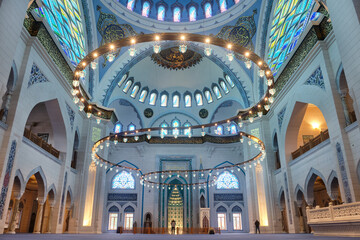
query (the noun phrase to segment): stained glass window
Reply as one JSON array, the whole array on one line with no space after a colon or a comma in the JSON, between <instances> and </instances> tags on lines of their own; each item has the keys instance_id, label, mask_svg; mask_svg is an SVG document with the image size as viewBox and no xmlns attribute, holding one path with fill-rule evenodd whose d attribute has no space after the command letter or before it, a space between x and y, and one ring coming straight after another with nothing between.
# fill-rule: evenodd
<instances>
[{"instance_id":1,"label":"stained glass window","mask_svg":"<svg viewBox=\"0 0 360 240\"><path fill-rule=\"evenodd\" d=\"M173 21L176 22L180 22L181 16L181 11L179 7L175 7L173 11L174 11L173 14Z\"/></svg>"},{"instance_id":2,"label":"stained glass window","mask_svg":"<svg viewBox=\"0 0 360 240\"><path fill-rule=\"evenodd\" d=\"M127 81L123 89L123 92L126 93L127 93L130 88L132 84L132 81L130 80L128 81Z\"/></svg>"},{"instance_id":3,"label":"stained glass window","mask_svg":"<svg viewBox=\"0 0 360 240\"><path fill-rule=\"evenodd\" d=\"M225 78L228 83L231 87L232 88L235 86L234 83L229 76L230 75L225 75Z\"/></svg>"},{"instance_id":4,"label":"stained glass window","mask_svg":"<svg viewBox=\"0 0 360 240\"><path fill-rule=\"evenodd\" d=\"M216 182L216 185L217 189L239 189L239 184L238 180L235 175L227 171L224 171L224 172L220 174Z\"/></svg>"},{"instance_id":5,"label":"stained glass window","mask_svg":"<svg viewBox=\"0 0 360 240\"><path fill-rule=\"evenodd\" d=\"M117 223L118 217L118 213L109 213L109 217L108 230L117 230Z\"/></svg>"},{"instance_id":6,"label":"stained glass window","mask_svg":"<svg viewBox=\"0 0 360 240\"><path fill-rule=\"evenodd\" d=\"M178 128L180 125L180 121L176 119L172 121L172 127L174 128ZM179 129L173 129L172 132L173 135L179 135Z\"/></svg>"},{"instance_id":7,"label":"stained glass window","mask_svg":"<svg viewBox=\"0 0 360 240\"><path fill-rule=\"evenodd\" d=\"M233 213L233 229L236 230L242 230L242 224L241 217L241 213Z\"/></svg>"},{"instance_id":8,"label":"stained glass window","mask_svg":"<svg viewBox=\"0 0 360 240\"><path fill-rule=\"evenodd\" d=\"M157 95L156 93L151 93L150 95L149 104L151 105L155 105L156 101Z\"/></svg>"},{"instance_id":9,"label":"stained glass window","mask_svg":"<svg viewBox=\"0 0 360 240\"><path fill-rule=\"evenodd\" d=\"M237 134L237 128L235 124L233 122L230 126L230 134Z\"/></svg>"},{"instance_id":10,"label":"stained glass window","mask_svg":"<svg viewBox=\"0 0 360 240\"><path fill-rule=\"evenodd\" d=\"M162 122L160 126L162 128L166 128L170 126L166 123L166 122ZM161 132L160 133L164 135L167 135L168 134L168 130L166 129L161 129Z\"/></svg>"},{"instance_id":11,"label":"stained glass window","mask_svg":"<svg viewBox=\"0 0 360 240\"><path fill-rule=\"evenodd\" d=\"M146 90L142 90L140 95L139 100L140 102L144 102L146 97L148 93L148 91Z\"/></svg>"},{"instance_id":12,"label":"stained glass window","mask_svg":"<svg viewBox=\"0 0 360 240\"><path fill-rule=\"evenodd\" d=\"M226 213L217 213L218 223L218 228L221 230L226 230Z\"/></svg>"},{"instance_id":13,"label":"stained glass window","mask_svg":"<svg viewBox=\"0 0 360 240\"><path fill-rule=\"evenodd\" d=\"M131 173L124 171L122 171L115 176L112 182L112 189L135 189L135 180Z\"/></svg>"},{"instance_id":14,"label":"stained glass window","mask_svg":"<svg viewBox=\"0 0 360 240\"><path fill-rule=\"evenodd\" d=\"M268 59L269 65L273 72L277 72L283 63L294 48L302 32L305 28L308 22L309 17L310 13L310 8L314 0L279 0L276 5L274 9L269 42Z\"/></svg>"},{"instance_id":15,"label":"stained glass window","mask_svg":"<svg viewBox=\"0 0 360 240\"><path fill-rule=\"evenodd\" d=\"M135 98L139 90L139 85L135 85L133 88L130 96L133 98Z\"/></svg>"},{"instance_id":16,"label":"stained glass window","mask_svg":"<svg viewBox=\"0 0 360 240\"><path fill-rule=\"evenodd\" d=\"M239 0L234 0L235 4L239 3L241 1Z\"/></svg>"},{"instance_id":17,"label":"stained glass window","mask_svg":"<svg viewBox=\"0 0 360 240\"><path fill-rule=\"evenodd\" d=\"M158 14L157 19L161 21L164 21L165 17L165 7L162 5L160 5L158 9Z\"/></svg>"},{"instance_id":18,"label":"stained glass window","mask_svg":"<svg viewBox=\"0 0 360 240\"><path fill-rule=\"evenodd\" d=\"M116 123L114 130L115 133L120 133L122 129L122 126L120 122Z\"/></svg>"},{"instance_id":19,"label":"stained glass window","mask_svg":"<svg viewBox=\"0 0 360 240\"><path fill-rule=\"evenodd\" d=\"M173 107L179 107L179 102L180 104L179 99L179 94L178 96L177 94L173 96Z\"/></svg>"},{"instance_id":20,"label":"stained glass window","mask_svg":"<svg viewBox=\"0 0 360 240\"><path fill-rule=\"evenodd\" d=\"M135 4L135 0L128 0L127 4L127 8L132 11L133 11Z\"/></svg>"},{"instance_id":21,"label":"stained glass window","mask_svg":"<svg viewBox=\"0 0 360 240\"><path fill-rule=\"evenodd\" d=\"M222 97L222 96L218 87L216 86L214 86L213 89L214 93L218 100L219 99Z\"/></svg>"},{"instance_id":22,"label":"stained glass window","mask_svg":"<svg viewBox=\"0 0 360 240\"><path fill-rule=\"evenodd\" d=\"M142 12L142 16L147 17L149 16L150 10L150 3L147 1L146 0L143 4Z\"/></svg>"},{"instance_id":23,"label":"stained glass window","mask_svg":"<svg viewBox=\"0 0 360 240\"><path fill-rule=\"evenodd\" d=\"M215 134L219 135L223 135L224 131L223 130L223 126L222 125L218 125L215 130Z\"/></svg>"},{"instance_id":24,"label":"stained glass window","mask_svg":"<svg viewBox=\"0 0 360 240\"><path fill-rule=\"evenodd\" d=\"M208 1L204 6L205 12L205 16L206 18L210 18L212 15L212 7L210 3Z\"/></svg>"},{"instance_id":25,"label":"stained glass window","mask_svg":"<svg viewBox=\"0 0 360 240\"><path fill-rule=\"evenodd\" d=\"M195 6L191 6L189 9L189 21L196 21L197 15L196 11L196 7Z\"/></svg>"},{"instance_id":26,"label":"stained glass window","mask_svg":"<svg viewBox=\"0 0 360 240\"><path fill-rule=\"evenodd\" d=\"M136 127L135 125L131 123L130 125L129 123L128 130L129 131L133 131L137 128Z\"/></svg>"},{"instance_id":27,"label":"stained glass window","mask_svg":"<svg viewBox=\"0 0 360 240\"><path fill-rule=\"evenodd\" d=\"M207 90L203 93L205 93L205 97L206 97L208 103L212 103L213 101L212 96L209 90Z\"/></svg>"},{"instance_id":28,"label":"stained glass window","mask_svg":"<svg viewBox=\"0 0 360 240\"><path fill-rule=\"evenodd\" d=\"M191 129L189 129L190 126L191 128L191 124L188 122L187 122L182 126L187 127L185 130L184 128L184 135L189 136L187 135L191 134Z\"/></svg>"},{"instance_id":29,"label":"stained glass window","mask_svg":"<svg viewBox=\"0 0 360 240\"><path fill-rule=\"evenodd\" d=\"M78 64L86 55L85 44L84 31L81 18L81 13L79 4L78 0L42 0L44 6L40 9L42 12L59 42L63 50L71 62L74 66Z\"/></svg>"},{"instance_id":30,"label":"stained glass window","mask_svg":"<svg viewBox=\"0 0 360 240\"><path fill-rule=\"evenodd\" d=\"M227 4L226 0L219 0L220 7L220 11L223 12L227 10Z\"/></svg>"},{"instance_id":31,"label":"stained glass window","mask_svg":"<svg viewBox=\"0 0 360 240\"><path fill-rule=\"evenodd\" d=\"M133 228L133 219L134 221L133 217L134 219L133 215L135 214L131 213L125 213L124 229L127 230L132 230Z\"/></svg>"},{"instance_id":32,"label":"stained glass window","mask_svg":"<svg viewBox=\"0 0 360 240\"><path fill-rule=\"evenodd\" d=\"M229 90L224 81L220 81L220 85L222 89L223 89L226 94L229 93Z\"/></svg>"},{"instance_id":33,"label":"stained glass window","mask_svg":"<svg viewBox=\"0 0 360 240\"><path fill-rule=\"evenodd\" d=\"M124 74L118 83L119 88L127 78L128 75L126 74Z\"/></svg>"},{"instance_id":34,"label":"stained glass window","mask_svg":"<svg viewBox=\"0 0 360 240\"><path fill-rule=\"evenodd\" d=\"M161 97L161 105L162 107L166 107L167 106L168 98L167 94L162 94Z\"/></svg>"},{"instance_id":35,"label":"stained glass window","mask_svg":"<svg viewBox=\"0 0 360 240\"><path fill-rule=\"evenodd\" d=\"M185 107L191 107L191 96L189 95L185 95Z\"/></svg>"},{"instance_id":36,"label":"stained glass window","mask_svg":"<svg viewBox=\"0 0 360 240\"><path fill-rule=\"evenodd\" d=\"M201 94L199 93L198 92L195 96L196 100L198 106L202 106L203 104L203 99Z\"/></svg>"}]
</instances>

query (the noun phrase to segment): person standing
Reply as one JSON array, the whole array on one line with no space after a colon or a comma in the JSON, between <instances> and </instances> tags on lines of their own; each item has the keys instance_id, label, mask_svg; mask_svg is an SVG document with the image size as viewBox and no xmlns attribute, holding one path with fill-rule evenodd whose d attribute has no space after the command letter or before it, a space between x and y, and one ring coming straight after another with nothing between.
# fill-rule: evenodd
<instances>
[{"instance_id":1,"label":"person standing","mask_svg":"<svg viewBox=\"0 0 360 240\"><path fill-rule=\"evenodd\" d=\"M257 219L255 222L256 232L255 231L256 235L258 231L259 233L260 235L260 230L259 225L260 227L260 223Z\"/></svg>"},{"instance_id":2,"label":"person standing","mask_svg":"<svg viewBox=\"0 0 360 240\"><path fill-rule=\"evenodd\" d=\"M176 224L175 220L172 220L171 223L171 234L175 234L175 228Z\"/></svg>"}]
</instances>

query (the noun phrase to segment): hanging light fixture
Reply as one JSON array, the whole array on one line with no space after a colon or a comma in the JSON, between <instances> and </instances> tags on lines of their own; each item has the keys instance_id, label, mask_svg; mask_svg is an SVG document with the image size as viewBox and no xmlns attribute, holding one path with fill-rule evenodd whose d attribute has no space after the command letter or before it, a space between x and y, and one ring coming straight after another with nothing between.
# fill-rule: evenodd
<instances>
[{"instance_id":1,"label":"hanging light fixture","mask_svg":"<svg viewBox=\"0 0 360 240\"><path fill-rule=\"evenodd\" d=\"M212 47L211 49L209 42L210 44L210 40L208 37L206 40L206 44L204 49L204 53L206 56L210 56L212 53Z\"/></svg>"},{"instance_id":2,"label":"hanging light fixture","mask_svg":"<svg viewBox=\"0 0 360 240\"><path fill-rule=\"evenodd\" d=\"M90 118L92 114L91 112L87 112L87 118Z\"/></svg>"},{"instance_id":3,"label":"hanging light fixture","mask_svg":"<svg viewBox=\"0 0 360 240\"><path fill-rule=\"evenodd\" d=\"M79 101L79 99L76 95L73 99L73 100L76 105Z\"/></svg>"},{"instance_id":4,"label":"hanging light fixture","mask_svg":"<svg viewBox=\"0 0 360 240\"><path fill-rule=\"evenodd\" d=\"M254 119L254 117L252 116L249 117L249 122L252 123L253 123Z\"/></svg>"},{"instance_id":5,"label":"hanging light fixture","mask_svg":"<svg viewBox=\"0 0 360 240\"><path fill-rule=\"evenodd\" d=\"M135 44L135 39L131 39L131 44L132 44L128 51L129 51L129 54L132 58L134 55L135 57L136 51L134 44Z\"/></svg>"},{"instance_id":6,"label":"hanging light fixture","mask_svg":"<svg viewBox=\"0 0 360 240\"><path fill-rule=\"evenodd\" d=\"M151 138L151 134L147 134L147 139L150 140Z\"/></svg>"},{"instance_id":7,"label":"hanging light fixture","mask_svg":"<svg viewBox=\"0 0 360 240\"><path fill-rule=\"evenodd\" d=\"M179 51L184 54L187 50L187 45L185 43L185 37L183 34L181 37L181 41L179 47Z\"/></svg>"},{"instance_id":8,"label":"hanging light fixture","mask_svg":"<svg viewBox=\"0 0 360 240\"><path fill-rule=\"evenodd\" d=\"M80 84L79 80L75 80L77 79L73 80L73 85L74 87L78 87Z\"/></svg>"},{"instance_id":9,"label":"hanging light fixture","mask_svg":"<svg viewBox=\"0 0 360 240\"><path fill-rule=\"evenodd\" d=\"M95 60L91 62L90 65L91 69L96 70L98 64Z\"/></svg>"},{"instance_id":10,"label":"hanging light fixture","mask_svg":"<svg viewBox=\"0 0 360 240\"><path fill-rule=\"evenodd\" d=\"M134 136L134 140L137 141L139 140L139 136Z\"/></svg>"},{"instance_id":11,"label":"hanging light fixture","mask_svg":"<svg viewBox=\"0 0 360 240\"><path fill-rule=\"evenodd\" d=\"M251 69L252 64L250 60L246 60L248 61L245 61L245 66L247 69Z\"/></svg>"},{"instance_id":12,"label":"hanging light fixture","mask_svg":"<svg viewBox=\"0 0 360 240\"><path fill-rule=\"evenodd\" d=\"M228 44L227 49L228 47L228 51L229 51L226 55L227 58L230 62L234 60L234 55L231 49L232 45L230 44Z\"/></svg>"},{"instance_id":13,"label":"hanging light fixture","mask_svg":"<svg viewBox=\"0 0 360 240\"><path fill-rule=\"evenodd\" d=\"M274 95L276 91L274 88L270 88L272 89L269 89L269 93L272 95Z\"/></svg>"},{"instance_id":14,"label":"hanging light fixture","mask_svg":"<svg viewBox=\"0 0 360 240\"><path fill-rule=\"evenodd\" d=\"M123 138L123 142L125 143L129 140L126 138L127 137Z\"/></svg>"},{"instance_id":15,"label":"hanging light fixture","mask_svg":"<svg viewBox=\"0 0 360 240\"><path fill-rule=\"evenodd\" d=\"M259 77L263 78L265 75L265 71L261 69L260 68L258 74L259 72Z\"/></svg>"},{"instance_id":16,"label":"hanging light fixture","mask_svg":"<svg viewBox=\"0 0 360 240\"><path fill-rule=\"evenodd\" d=\"M270 86L272 85L272 80L268 79L270 80L267 80L267 85Z\"/></svg>"},{"instance_id":17,"label":"hanging light fixture","mask_svg":"<svg viewBox=\"0 0 360 240\"><path fill-rule=\"evenodd\" d=\"M272 103L274 102L274 98L273 97L269 97L269 102Z\"/></svg>"},{"instance_id":18,"label":"hanging light fixture","mask_svg":"<svg viewBox=\"0 0 360 240\"><path fill-rule=\"evenodd\" d=\"M100 118L96 118L97 125L98 124L100 124L101 120Z\"/></svg>"},{"instance_id":19,"label":"hanging light fixture","mask_svg":"<svg viewBox=\"0 0 360 240\"><path fill-rule=\"evenodd\" d=\"M118 144L118 140L116 138L114 141L115 146L116 145Z\"/></svg>"},{"instance_id":20,"label":"hanging light fixture","mask_svg":"<svg viewBox=\"0 0 360 240\"><path fill-rule=\"evenodd\" d=\"M159 43L160 38L157 34L155 37L155 44L153 45L153 49L154 53L158 54L159 52L160 54L161 49L161 45Z\"/></svg>"},{"instance_id":21,"label":"hanging light fixture","mask_svg":"<svg viewBox=\"0 0 360 240\"><path fill-rule=\"evenodd\" d=\"M264 108L267 112L270 108L270 105L264 105Z\"/></svg>"}]
</instances>

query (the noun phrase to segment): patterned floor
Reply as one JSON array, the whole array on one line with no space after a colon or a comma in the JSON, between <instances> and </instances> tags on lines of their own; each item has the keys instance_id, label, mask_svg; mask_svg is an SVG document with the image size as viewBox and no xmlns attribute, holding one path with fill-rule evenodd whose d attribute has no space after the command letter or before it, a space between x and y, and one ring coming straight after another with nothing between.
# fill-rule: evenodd
<instances>
[{"instance_id":1,"label":"patterned floor","mask_svg":"<svg viewBox=\"0 0 360 240\"><path fill-rule=\"evenodd\" d=\"M360 238L332 237L318 237L308 234L260 234L232 234L210 235L181 235L177 236L167 235L145 235L121 234L123 235L115 234L110 234L90 235L80 234L76 235L72 234L42 234L38 235L32 234L18 234L14 235L0 235L0 239L19 240L74 240L110 240L114 239L127 240L171 240L215 240L279 240L329 240L333 239L340 240L351 240L360 239Z\"/></svg>"}]
</instances>

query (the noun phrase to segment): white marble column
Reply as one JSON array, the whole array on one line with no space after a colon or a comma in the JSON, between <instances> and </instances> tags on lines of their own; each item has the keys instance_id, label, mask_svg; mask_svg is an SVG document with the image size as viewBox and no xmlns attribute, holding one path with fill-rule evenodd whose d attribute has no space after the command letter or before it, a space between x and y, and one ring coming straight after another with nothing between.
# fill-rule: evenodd
<instances>
[{"instance_id":1,"label":"white marble column","mask_svg":"<svg viewBox=\"0 0 360 240\"><path fill-rule=\"evenodd\" d=\"M54 206L55 205L51 204L49 209L48 224L48 228L46 233L52 233L52 220L53 216Z\"/></svg>"},{"instance_id":2,"label":"white marble column","mask_svg":"<svg viewBox=\"0 0 360 240\"><path fill-rule=\"evenodd\" d=\"M35 223L34 230L34 232L32 233L36 234L40 234L42 219L44 204L44 202L39 202L37 212Z\"/></svg>"},{"instance_id":3,"label":"white marble column","mask_svg":"<svg viewBox=\"0 0 360 240\"><path fill-rule=\"evenodd\" d=\"M20 199L16 198L15 199L14 205L10 220L9 227L9 231L7 233L11 234L15 234L16 223L16 219L18 214L19 205L20 201Z\"/></svg>"}]
</instances>

